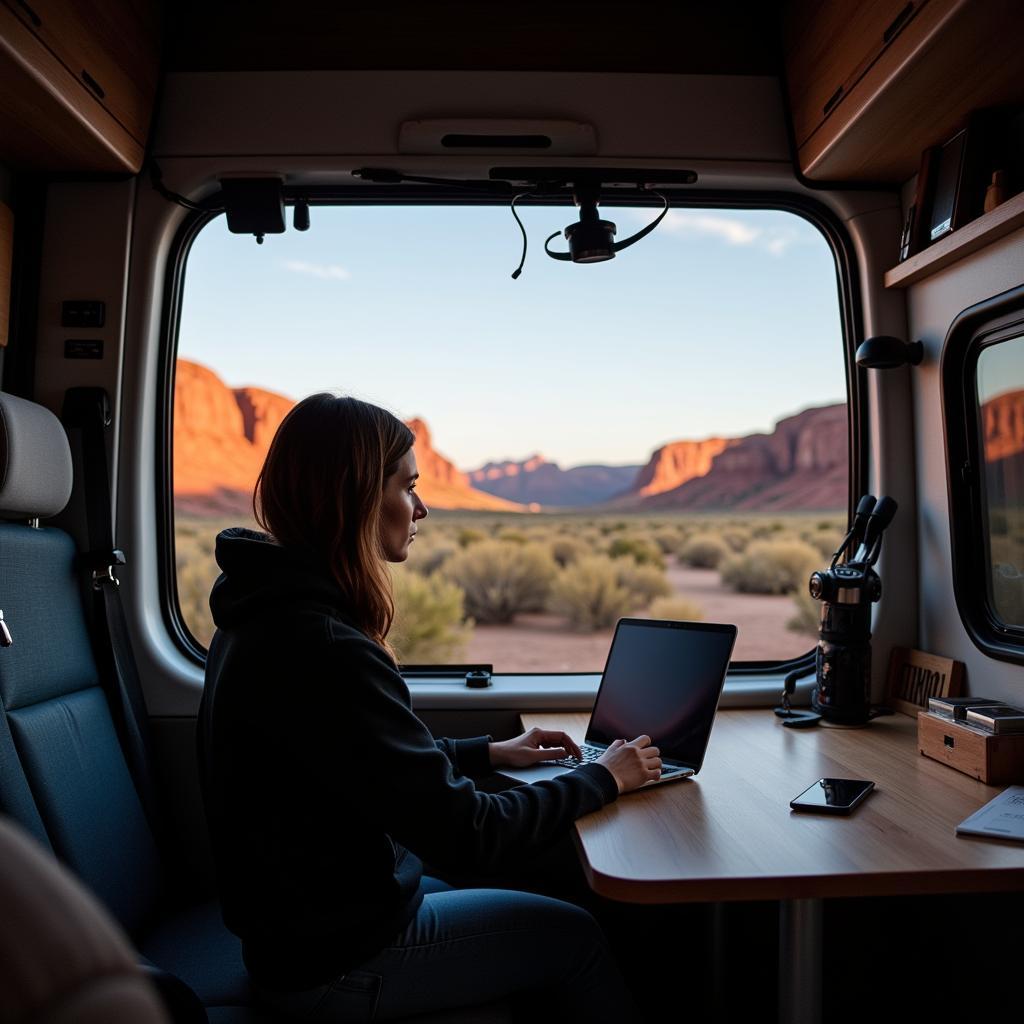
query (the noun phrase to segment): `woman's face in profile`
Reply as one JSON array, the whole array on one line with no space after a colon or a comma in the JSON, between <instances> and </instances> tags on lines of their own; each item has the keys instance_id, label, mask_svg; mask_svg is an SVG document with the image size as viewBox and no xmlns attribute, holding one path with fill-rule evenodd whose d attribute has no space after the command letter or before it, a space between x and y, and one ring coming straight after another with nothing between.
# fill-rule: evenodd
<instances>
[{"instance_id":1,"label":"woman's face in profile","mask_svg":"<svg viewBox=\"0 0 1024 1024\"><path fill-rule=\"evenodd\" d=\"M397 471L385 480L381 516L381 540L386 559L391 562L402 562L408 557L409 546L416 532L416 523L427 515L428 510L415 492L415 485L419 475L414 454L411 448L398 464Z\"/></svg>"}]
</instances>

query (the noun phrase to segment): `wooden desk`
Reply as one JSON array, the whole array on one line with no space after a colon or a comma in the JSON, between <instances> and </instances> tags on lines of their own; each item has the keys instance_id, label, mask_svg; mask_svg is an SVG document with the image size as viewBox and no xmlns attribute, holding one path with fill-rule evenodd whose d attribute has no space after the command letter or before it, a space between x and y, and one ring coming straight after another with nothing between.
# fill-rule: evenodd
<instances>
[{"instance_id":1,"label":"wooden desk","mask_svg":"<svg viewBox=\"0 0 1024 1024\"><path fill-rule=\"evenodd\" d=\"M619 901L645 903L782 900L780 944L780 1019L795 1022L820 1020L821 898L1024 890L1024 843L956 837L953 827L1000 791L917 754L916 720L899 714L876 720L864 729L786 729L769 709L719 711L703 768L696 778L637 791L577 822L577 836L586 875L595 892ZM877 789L849 817L791 812L788 802L820 777L873 779ZM582 741L589 717L585 714L530 714L522 716L524 727L560 728Z\"/></svg>"}]
</instances>

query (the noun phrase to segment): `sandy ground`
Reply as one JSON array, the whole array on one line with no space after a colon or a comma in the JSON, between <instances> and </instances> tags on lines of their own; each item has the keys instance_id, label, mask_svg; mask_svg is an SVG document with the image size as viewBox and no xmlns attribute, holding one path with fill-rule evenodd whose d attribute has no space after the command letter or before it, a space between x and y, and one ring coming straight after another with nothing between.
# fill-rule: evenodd
<instances>
[{"instance_id":1,"label":"sandy ground","mask_svg":"<svg viewBox=\"0 0 1024 1024\"><path fill-rule=\"evenodd\" d=\"M720 585L718 571L671 565L666 572L676 593L697 602L704 610L704 621L737 623L739 630L734 658L740 661L787 659L807 651L816 641L816 635L790 631L785 625L797 612L790 596L766 596L738 594ZM465 661L492 663L497 671L514 672L602 671L613 630L586 634L571 632L563 619L550 614L520 615L510 626L477 626L465 652Z\"/></svg>"}]
</instances>

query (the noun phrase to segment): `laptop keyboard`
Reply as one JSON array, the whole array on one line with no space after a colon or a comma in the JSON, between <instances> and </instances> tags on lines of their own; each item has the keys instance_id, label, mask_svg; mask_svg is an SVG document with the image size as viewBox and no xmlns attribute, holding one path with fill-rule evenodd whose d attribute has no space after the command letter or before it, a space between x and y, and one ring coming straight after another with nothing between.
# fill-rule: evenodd
<instances>
[{"instance_id":1,"label":"laptop keyboard","mask_svg":"<svg viewBox=\"0 0 1024 1024\"><path fill-rule=\"evenodd\" d=\"M552 761L551 763L557 765L570 768L577 768L595 762L605 753L605 749L586 745L580 747L583 755L582 759L578 759L574 756L570 756Z\"/></svg>"}]
</instances>

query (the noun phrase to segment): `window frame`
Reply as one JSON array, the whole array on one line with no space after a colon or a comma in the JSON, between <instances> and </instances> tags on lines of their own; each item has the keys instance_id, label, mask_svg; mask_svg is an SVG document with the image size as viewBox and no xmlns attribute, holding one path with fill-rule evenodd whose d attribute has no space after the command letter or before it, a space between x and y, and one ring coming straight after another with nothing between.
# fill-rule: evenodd
<instances>
[{"instance_id":1,"label":"window frame","mask_svg":"<svg viewBox=\"0 0 1024 1024\"><path fill-rule=\"evenodd\" d=\"M977 553L989 551L983 492L980 409L977 398L977 365L982 352L994 345L1024 335L1024 285L995 295L960 312L951 324L944 343L940 371L947 463L947 477L953 592L960 618L973 643L985 654L1009 662L1024 664L1024 627L1003 622L989 600L990 558L979 558Z\"/></svg>"},{"instance_id":2,"label":"window frame","mask_svg":"<svg viewBox=\"0 0 1024 1024\"><path fill-rule=\"evenodd\" d=\"M847 522L868 479L868 431L866 373L855 362L856 341L863 334L861 290L854 247L841 220L826 205L809 196L784 192L675 189L660 189L669 198L672 209L747 209L789 212L804 219L820 231L833 255L847 390L848 458ZM178 597L175 552L173 484L173 421L175 369L187 260L192 244L206 225L222 212L213 196L208 209L191 211L184 219L171 244L165 275L157 368L157 427L155 434L158 574L159 596L163 620L174 645L193 663L204 668L207 650L195 639L183 618ZM286 206L300 199L314 205L507 205L509 199L458 186L401 186L284 187L283 193ZM730 678L774 676L797 670L814 671L815 648L785 661L760 660L730 663ZM660 206L658 199L609 189L601 197L602 208ZM595 671L568 672L504 673L499 670L495 676L580 678L595 676ZM566 208L566 199L545 197L520 204ZM407 678L437 679L437 672L407 673Z\"/></svg>"}]
</instances>

